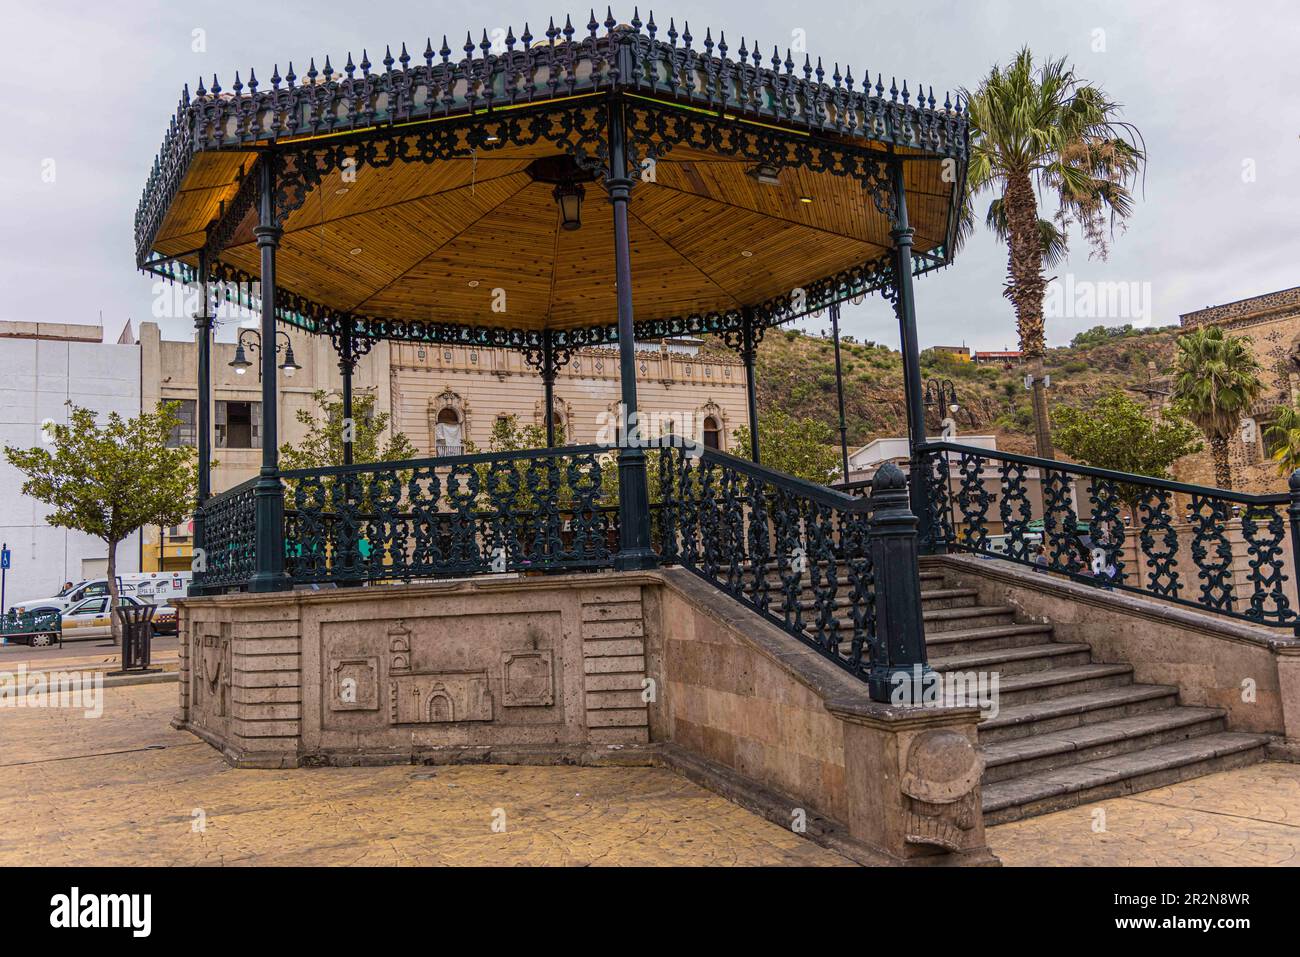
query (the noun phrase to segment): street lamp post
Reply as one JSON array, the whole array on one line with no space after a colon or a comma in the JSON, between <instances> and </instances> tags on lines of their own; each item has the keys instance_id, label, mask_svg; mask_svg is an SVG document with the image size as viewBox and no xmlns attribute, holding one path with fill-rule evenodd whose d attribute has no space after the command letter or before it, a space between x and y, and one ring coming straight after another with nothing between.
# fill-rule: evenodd
<instances>
[{"instance_id":1,"label":"street lamp post","mask_svg":"<svg viewBox=\"0 0 1300 957\"><path fill-rule=\"evenodd\" d=\"M257 329L247 328L240 331L235 356L228 365L240 375L244 375L249 367L255 365L248 358L245 350L261 352L261 334ZM292 377L301 367L295 359L290 338L284 330L277 330L275 352L277 356L283 353L285 360L277 367L288 377ZM262 366L258 362L258 382L262 380ZM279 339L282 335L284 342L280 343Z\"/></svg>"},{"instance_id":2,"label":"street lamp post","mask_svg":"<svg viewBox=\"0 0 1300 957\"><path fill-rule=\"evenodd\" d=\"M924 392L924 403L927 410L936 409L942 429L942 420L946 417L945 412L955 416L960 409L960 405L954 385L950 379L931 379L926 382Z\"/></svg>"}]
</instances>

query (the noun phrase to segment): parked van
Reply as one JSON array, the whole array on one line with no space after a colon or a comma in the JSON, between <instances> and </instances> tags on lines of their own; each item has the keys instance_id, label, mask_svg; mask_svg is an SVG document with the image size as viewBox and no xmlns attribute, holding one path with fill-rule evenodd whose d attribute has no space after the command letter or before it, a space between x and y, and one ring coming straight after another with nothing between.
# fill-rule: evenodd
<instances>
[{"instance_id":1,"label":"parked van","mask_svg":"<svg viewBox=\"0 0 1300 957\"><path fill-rule=\"evenodd\" d=\"M192 580L192 572L177 572L134 573L117 577L119 596L133 598L143 603L166 605L176 598L184 597ZM55 611L64 612L87 599L109 595L108 579L103 578L81 581L69 589L65 589L55 596L25 600L14 605L15 612Z\"/></svg>"}]
</instances>

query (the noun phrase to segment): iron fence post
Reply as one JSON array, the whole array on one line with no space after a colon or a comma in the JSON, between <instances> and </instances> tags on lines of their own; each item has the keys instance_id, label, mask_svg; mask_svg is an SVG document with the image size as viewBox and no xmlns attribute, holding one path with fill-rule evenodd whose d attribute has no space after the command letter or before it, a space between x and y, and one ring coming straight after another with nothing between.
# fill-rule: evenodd
<instances>
[{"instance_id":1,"label":"iron fence post","mask_svg":"<svg viewBox=\"0 0 1300 957\"><path fill-rule=\"evenodd\" d=\"M909 506L907 478L901 469L891 461L878 468L872 482L872 515L868 541L875 580L876 637L868 677L869 693L873 701L913 705L920 701L923 687L932 673L927 664L919 573L918 523Z\"/></svg>"}]
</instances>

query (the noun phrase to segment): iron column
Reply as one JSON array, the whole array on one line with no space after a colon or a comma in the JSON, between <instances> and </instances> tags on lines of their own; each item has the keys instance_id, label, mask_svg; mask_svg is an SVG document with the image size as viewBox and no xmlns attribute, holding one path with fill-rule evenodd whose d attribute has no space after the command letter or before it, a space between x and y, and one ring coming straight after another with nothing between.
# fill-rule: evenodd
<instances>
[{"instance_id":1,"label":"iron column","mask_svg":"<svg viewBox=\"0 0 1300 957\"><path fill-rule=\"evenodd\" d=\"M544 387L545 417L546 438L547 448L553 448L555 444L553 393L555 374L554 350L550 330L544 330L543 337L542 375Z\"/></svg>"},{"instance_id":2,"label":"iron column","mask_svg":"<svg viewBox=\"0 0 1300 957\"><path fill-rule=\"evenodd\" d=\"M353 338L353 319L349 316L345 321L342 340L343 348L339 364L342 380L343 424L342 443L343 465L353 465L353 441L355 430L353 415L352 376L357 361Z\"/></svg>"},{"instance_id":3,"label":"iron column","mask_svg":"<svg viewBox=\"0 0 1300 957\"><path fill-rule=\"evenodd\" d=\"M908 489L912 513L916 516L922 549L927 550L932 544L930 513L926 500L926 459L919 450L926 440L923 388L920 367L918 339L914 306L911 251L914 230L909 226L902 160L898 160L892 165L897 209L894 228L890 233L895 245L894 277L895 309L900 328L900 344L902 352L910 457Z\"/></svg>"},{"instance_id":4,"label":"iron column","mask_svg":"<svg viewBox=\"0 0 1300 957\"><path fill-rule=\"evenodd\" d=\"M200 307L195 319L198 359L195 417L197 453L197 489L196 504L193 515L193 536L192 571L198 571L196 559L205 545L205 530L204 507L211 494L211 449L212 427L211 376L211 335L213 326L209 282L209 267L207 250L199 252L199 273ZM160 532L160 549L162 541Z\"/></svg>"},{"instance_id":5,"label":"iron column","mask_svg":"<svg viewBox=\"0 0 1300 957\"><path fill-rule=\"evenodd\" d=\"M839 303L832 303L829 308L832 325L839 423L839 429L842 459L842 482L849 482L849 465L846 434L846 423L840 346L839 327L840 307Z\"/></svg>"},{"instance_id":6,"label":"iron column","mask_svg":"<svg viewBox=\"0 0 1300 957\"><path fill-rule=\"evenodd\" d=\"M276 251L283 230L276 224L274 194L275 188L274 153L265 153L259 162L260 186L259 222L254 231L261 258L260 292L261 296L262 430L262 465L254 492L256 527L256 548L255 571L248 584L251 591L271 591L287 589L291 585L284 569L283 493L278 471L277 387L275 307L276 287Z\"/></svg>"},{"instance_id":7,"label":"iron column","mask_svg":"<svg viewBox=\"0 0 1300 957\"><path fill-rule=\"evenodd\" d=\"M749 430L750 434L751 458L756 464L760 463L759 429L754 369L756 357L757 342L754 333L752 308L742 307L742 340L741 357L745 367L747 408Z\"/></svg>"},{"instance_id":8,"label":"iron column","mask_svg":"<svg viewBox=\"0 0 1300 957\"><path fill-rule=\"evenodd\" d=\"M619 356L623 415L618 464L619 483L620 550L614 565L621 570L643 569L657 566L657 558L651 547L646 461L637 416L636 366L628 214L627 208L633 183L628 166L622 100L613 99L609 108L610 174L605 184L613 209Z\"/></svg>"}]
</instances>

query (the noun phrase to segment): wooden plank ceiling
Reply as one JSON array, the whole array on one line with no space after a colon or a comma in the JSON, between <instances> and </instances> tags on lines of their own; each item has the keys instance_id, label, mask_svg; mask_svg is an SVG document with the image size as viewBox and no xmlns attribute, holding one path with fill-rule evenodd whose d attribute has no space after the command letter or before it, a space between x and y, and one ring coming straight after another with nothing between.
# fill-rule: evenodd
<instances>
[{"instance_id":1,"label":"wooden plank ceiling","mask_svg":"<svg viewBox=\"0 0 1300 957\"><path fill-rule=\"evenodd\" d=\"M497 149L483 156L358 169L354 182L330 175L287 220L277 260L279 285L335 309L385 317L531 328L561 328L612 322L616 318L612 210L599 183L587 183L580 231L561 230L552 184L534 181L526 170L532 159L555 152L551 146ZM637 182L629 207L635 315L638 321L752 305L879 256L889 245L889 223L852 178L798 169L782 170L780 185L763 185L749 174L751 163L679 148L657 162L654 182ZM248 153L200 153L154 244L159 251L173 255L202 246L204 227L234 195L239 170L252 162ZM917 250L926 251L942 243L950 197L936 162L907 163L909 206ZM256 211L249 212L221 259L256 276L260 263L252 232Z\"/></svg>"}]
</instances>

